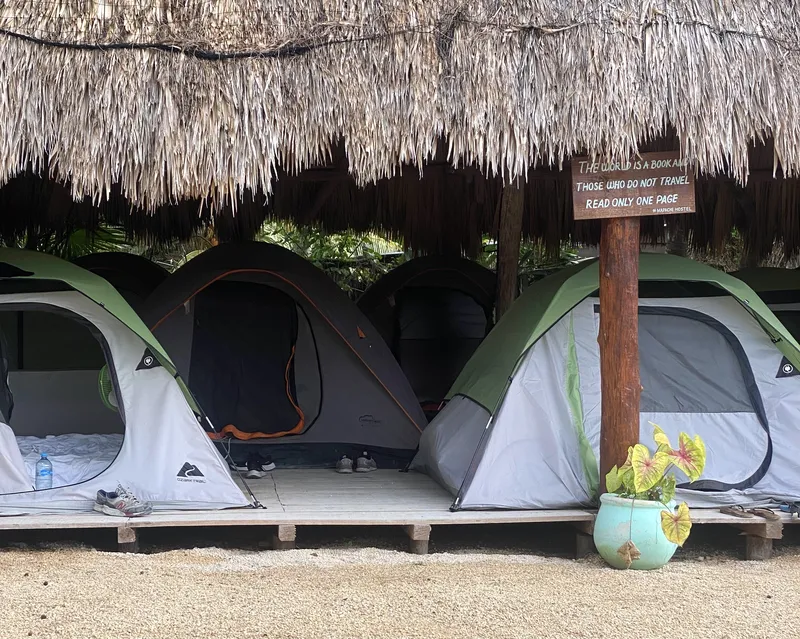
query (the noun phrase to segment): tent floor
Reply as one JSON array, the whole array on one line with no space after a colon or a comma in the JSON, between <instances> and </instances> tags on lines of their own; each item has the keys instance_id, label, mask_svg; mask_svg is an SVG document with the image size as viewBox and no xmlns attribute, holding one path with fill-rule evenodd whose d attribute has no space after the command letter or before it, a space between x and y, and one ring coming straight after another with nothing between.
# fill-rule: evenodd
<instances>
[{"instance_id":1,"label":"tent floor","mask_svg":"<svg viewBox=\"0 0 800 639\"><path fill-rule=\"evenodd\" d=\"M395 470L381 470L365 474L340 475L331 470L276 470L261 479L246 481L265 509L244 508L219 511L162 511L143 518L117 519L90 512L7 516L0 516L0 530L100 528L117 528L120 550L137 550L137 530L145 528L199 526L267 526L269 545L277 549L294 548L296 526L401 526L408 536L410 552L426 554L432 526L448 525L561 522L571 524L576 532L576 555L582 556L592 551L591 536L595 514L591 509L508 511L448 511L454 498L428 477L418 473L402 473ZM767 559L771 552L773 539L781 539L784 524L800 523L798 519L783 515L780 521L768 522L760 518L742 519L710 510L693 509L692 516L694 524L725 524L741 529L746 538L746 558L751 559Z\"/></svg>"}]
</instances>

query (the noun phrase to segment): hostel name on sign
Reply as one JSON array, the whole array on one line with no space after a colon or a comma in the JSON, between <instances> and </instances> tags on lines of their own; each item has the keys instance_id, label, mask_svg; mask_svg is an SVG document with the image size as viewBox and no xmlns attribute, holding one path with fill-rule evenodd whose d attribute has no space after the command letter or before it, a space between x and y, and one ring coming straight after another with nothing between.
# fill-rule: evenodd
<instances>
[{"instance_id":1,"label":"hostel name on sign","mask_svg":"<svg viewBox=\"0 0 800 639\"><path fill-rule=\"evenodd\" d=\"M678 152L644 153L638 158L629 162L615 163L593 162L584 157L572 158L573 207L575 220L687 213L695 212L694 174Z\"/></svg>"}]
</instances>

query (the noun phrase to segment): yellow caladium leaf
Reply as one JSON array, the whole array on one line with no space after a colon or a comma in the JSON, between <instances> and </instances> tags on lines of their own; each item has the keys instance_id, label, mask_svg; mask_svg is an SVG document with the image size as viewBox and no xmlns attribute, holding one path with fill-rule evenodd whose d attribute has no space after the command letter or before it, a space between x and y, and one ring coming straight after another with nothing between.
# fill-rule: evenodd
<instances>
[{"instance_id":1,"label":"yellow caladium leaf","mask_svg":"<svg viewBox=\"0 0 800 639\"><path fill-rule=\"evenodd\" d=\"M703 441L699 435L695 435L693 442L700 452L702 457L702 461L703 469L705 464L706 458L706 449L705 445Z\"/></svg>"},{"instance_id":2,"label":"yellow caladium leaf","mask_svg":"<svg viewBox=\"0 0 800 639\"><path fill-rule=\"evenodd\" d=\"M647 422L654 427L654 441L656 442L658 450L666 452L672 450L672 447L668 437L664 431L656 424L652 422Z\"/></svg>"},{"instance_id":3,"label":"yellow caladium leaf","mask_svg":"<svg viewBox=\"0 0 800 639\"><path fill-rule=\"evenodd\" d=\"M633 447L631 458L633 472L634 488L636 493L642 493L647 491L654 487L662 478L670 462L670 458L665 452L657 451L655 455L651 457L650 452L644 445L638 444Z\"/></svg>"},{"instance_id":4,"label":"yellow caladium leaf","mask_svg":"<svg viewBox=\"0 0 800 639\"><path fill-rule=\"evenodd\" d=\"M628 488L633 488L633 477L632 458L634 447L630 446L628 450L628 454L625 463L619 468L618 473L623 484Z\"/></svg>"},{"instance_id":5,"label":"yellow caladium leaf","mask_svg":"<svg viewBox=\"0 0 800 639\"><path fill-rule=\"evenodd\" d=\"M611 493L616 493L622 486L622 480L620 477L618 468L616 465L606 474L606 490Z\"/></svg>"},{"instance_id":6,"label":"yellow caladium leaf","mask_svg":"<svg viewBox=\"0 0 800 639\"><path fill-rule=\"evenodd\" d=\"M679 437L679 448L671 450L666 453L669 457L670 462L682 471L689 477L690 481L696 481L701 475L704 469L706 458L706 453L704 444L698 435L692 440L687 434L682 432Z\"/></svg>"},{"instance_id":7,"label":"yellow caladium leaf","mask_svg":"<svg viewBox=\"0 0 800 639\"><path fill-rule=\"evenodd\" d=\"M667 510L661 511L661 521L662 529L667 539L671 542L681 546L689 536L692 525L688 505L684 502L679 505L674 512Z\"/></svg>"}]
</instances>

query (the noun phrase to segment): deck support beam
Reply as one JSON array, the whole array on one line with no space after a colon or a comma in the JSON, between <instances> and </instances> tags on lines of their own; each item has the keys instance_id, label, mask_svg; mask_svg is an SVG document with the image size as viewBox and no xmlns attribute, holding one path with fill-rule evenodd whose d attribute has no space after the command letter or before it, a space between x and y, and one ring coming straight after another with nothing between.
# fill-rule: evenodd
<instances>
[{"instance_id":1,"label":"deck support beam","mask_svg":"<svg viewBox=\"0 0 800 639\"><path fill-rule=\"evenodd\" d=\"M626 459L628 448L639 442L639 410L641 389L639 372L638 323L639 218L632 217L602 219L599 266L600 274L600 295L599 341L601 384L600 493L605 492L605 476L614 465L622 465Z\"/></svg>"},{"instance_id":2,"label":"deck support beam","mask_svg":"<svg viewBox=\"0 0 800 639\"><path fill-rule=\"evenodd\" d=\"M139 542L137 529L128 527L120 527L116 529L117 531L118 552L122 552L135 553L139 552Z\"/></svg>"},{"instance_id":3,"label":"deck support beam","mask_svg":"<svg viewBox=\"0 0 800 639\"><path fill-rule=\"evenodd\" d=\"M518 180L513 183L504 187L502 192L498 234L497 255L497 285L495 317L496 322L510 307L518 294L518 281L519 259L524 207L524 185Z\"/></svg>"},{"instance_id":4,"label":"deck support beam","mask_svg":"<svg viewBox=\"0 0 800 639\"><path fill-rule=\"evenodd\" d=\"M751 535L746 535L745 559L749 561L762 561L770 559L772 555L773 539Z\"/></svg>"},{"instance_id":5,"label":"deck support beam","mask_svg":"<svg viewBox=\"0 0 800 639\"><path fill-rule=\"evenodd\" d=\"M409 538L409 552L413 554L422 555L428 554L431 526L426 524L416 524L412 525L407 525L403 527Z\"/></svg>"},{"instance_id":6,"label":"deck support beam","mask_svg":"<svg viewBox=\"0 0 800 639\"><path fill-rule=\"evenodd\" d=\"M271 536L270 545L273 550L293 550L296 546L296 525L291 525L282 524L274 527Z\"/></svg>"},{"instance_id":7,"label":"deck support beam","mask_svg":"<svg viewBox=\"0 0 800 639\"><path fill-rule=\"evenodd\" d=\"M733 524L735 527L743 531L742 533L745 537L745 559L754 561L767 560L771 558L774 539L782 539L783 535L783 521L750 522Z\"/></svg>"},{"instance_id":8,"label":"deck support beam","mask_svg":"<svg viewBox=\"0 0 800 639\"><path fill-rule=\"evenodd\" d=\"M576 530L575 547L575 558L580 559L597 553L593 538L594 520L588 521L573 522L573 526Z\"/></svg>"}]
</instances>

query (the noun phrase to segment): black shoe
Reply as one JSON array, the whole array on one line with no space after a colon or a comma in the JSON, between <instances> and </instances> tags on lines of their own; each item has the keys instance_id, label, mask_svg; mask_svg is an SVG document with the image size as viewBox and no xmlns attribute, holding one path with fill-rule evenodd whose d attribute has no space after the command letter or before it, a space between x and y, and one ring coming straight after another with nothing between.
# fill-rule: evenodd
<instances>
[{"instance_id":1,"label":"black shoe","mask_svg":"<svg viewBox=\"0 0 800 639\"><path fill-rule=\"evenodd\" d=\"M268 472L273 470L277 467L270 456L266 456L256 455L256 461L260 464L261 470Z\"/></svg>"},{"instance_id":2,"label":"black shoe","mask_svg":"<svg viewBox=\"0 0 800 639\"><path fill-rule=\"evenodd\" d=\"M263 478L268 472L263 470L260 462L251 459L247 464L247 471L245 476L248 478L253 479Z\"/></svg>"}]
</instances>

